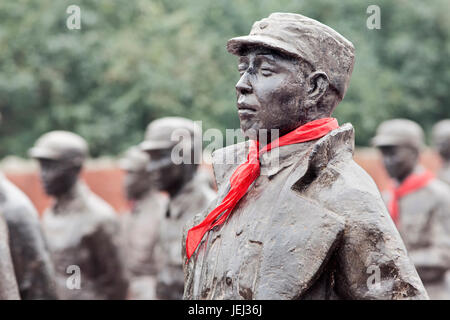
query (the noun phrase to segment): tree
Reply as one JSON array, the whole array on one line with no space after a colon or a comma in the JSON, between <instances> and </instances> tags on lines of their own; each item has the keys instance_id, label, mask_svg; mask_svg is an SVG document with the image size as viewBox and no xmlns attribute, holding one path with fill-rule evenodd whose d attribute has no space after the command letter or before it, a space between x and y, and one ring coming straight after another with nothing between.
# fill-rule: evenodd
<instances>
[{"instance_id":1,"label":"tree","mask_svg":"<svg viewBox=\"0 0 450 320\"><path fill-rule=\"evenodd\" d=\"M76 1L81 10L81 30L69 30L66 26L66 8L75 1L35 1L16 0L0 2L0 110L3 120L0 130L0 157L10 154L24 155L41 133L56 129L70 130L82 135L89 141L92 155L116 155L142 139L146 125L154 118L177 115L203 121L203 128L237 128L239 123L236 111L234 86L238 79L236 58L226 52L225 45L229 38L248 33L253 22L275 11L297 12L318 20L332 27L354 43L356 50L356 62L348 93L335 112L341 123L352 122L356 130L357 144L366 146L380 121L393 117L406 117L417 121L427 129L440 118L449 117L450 75L448 64L450 53L450 23L447 17L448 1L440 0L424 3L418 0L406 1L377 1L381 11L381 30L371 30L366 27L368 1L288 1L198 0L189 2L180 0L128 1L122 0Z\"/></svg>"}]
</instances>

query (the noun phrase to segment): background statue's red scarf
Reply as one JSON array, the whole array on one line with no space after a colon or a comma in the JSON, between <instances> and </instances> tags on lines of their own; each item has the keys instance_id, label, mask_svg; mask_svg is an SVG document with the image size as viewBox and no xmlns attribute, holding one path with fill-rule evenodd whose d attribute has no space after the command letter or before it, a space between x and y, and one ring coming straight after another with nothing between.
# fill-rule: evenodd
<instances>
[{"instance_id":1,"label":"background statue's red scarf","mask_svg":"<svg viewBox=\"0 0 450 320\"><path fill-rule=\"evenodd\" d=\"M189 230L186 239L186 252L188 260L196 250L202 239L205 234L214 227L225 222L238 202L246 193L248 189L260 174L260 163L259 159L262 154L269 151L273 148L281 146L300 143L317 139L322 137L331 131L339 127L337 120L334 118L322 118L308 123L273 141L258 151L259 147L258 142L254 140L250 140L249 151L246 161L237 168L230 179L230 190L222 201L221 204L211 211L203 221Z\"/></svg>"},{"instance_id":2,"label":"background statue's red scarf","mask_svg":"<svg viewBox=\"0 0 450 320\"><path fill-rule=\"evenodd\" d=\"M399 203L400 198L421 188L427 185L435 176L430 171L426 171L420 174L412 174L407 177L397 188L393 188L390 190L391 194L391 197L388 205L388 209L393 220L396 225L398 224L399 216Z\"/></svg>"}]
</instances>

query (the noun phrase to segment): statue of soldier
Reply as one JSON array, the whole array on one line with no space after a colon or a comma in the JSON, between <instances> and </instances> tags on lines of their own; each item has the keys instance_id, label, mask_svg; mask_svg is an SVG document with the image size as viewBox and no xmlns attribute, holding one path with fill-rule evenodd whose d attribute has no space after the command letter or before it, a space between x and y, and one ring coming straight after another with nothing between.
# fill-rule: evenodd
<instances>
[{"instance_id":1,"label":"statue of soldier","mask_svg":"<svg viewBox=\"0 0 450 320\"><path fill-rule=\"evenodd\" d=\"M20 298L18 287L14 271L11 255L9 243L8 230L4 217L0 210L0 300L19 300ZM3 196L0 192L0 198Z\"/></svg>"},{"instance_id":2,"label":"statue of soldier","mask_svg":"<svg viewBox=\"0 0 450 320\"><path fill-rule=\"evenodd\" d=\"M446 279L446 275L450 269L450 188L444 183L434 178L433 174L418 164L420 152L423 146L424 135L420 126L412 121L404 119L394 119L383 122L379 127L372 143L381 150L385 167L393 182L392 188L386 193L384 197L393 220L396 224L408 251L409 255L421 278L431 299L450 299L450 287Z\"/></svg>"},{"instance_id":3,"label":"statue of soldier","mask_svg":"<svg viewBox=\"0 0 450 320\"><path fill-rule=\"evenodd\" d=\"M354 46L337 32L317 21L298 14L275 13L253 24L250 35L229 40L227 46L229 52L239 57L238 68L241 76L236 86L238 112L241 128L248 141L217 150L213 154L213 166L218 189L218 198L206 211L198 215L186 226L183 240L185 264L185 299L428 299L427 294L398 233L390 218L375 183L352 159L354 144L354 130L350 123L339 126L331 114L346 93L354 62ZM233 164L226 159L236 159Z\"/></svg>"},{"instance_id":4,"label":"statue of soldier","mask_svg":"<svg viewBox=\"0 0 450 320\"><path fill-rule=\"evenodd\" d=\"M122 220L122 244L125 250L123 250L125 259L126 267L131 277L128 296L129 299L138 300L151 300L155 299L156 282L156 263L154 257L154 248L159 232L160 223L166 213L168 204L168 197L152 188L149 172L147 170L149 159L148 154L144 152L137 146L133 146L127 150L119 165L126 173L124 181L124 189L127 197L132 205L131 212L124 214Z\"/></svg>"},{"instance_id":5,"label":"statue of soldier","mask_svg":"<svg viewBox=\"0 0 450 320\"><path fill-rule=\"evenodd\" d=\"M53 268L39 222L37 213L29 199L0 172L0 299L57 299L53 276Z\"/></svg>"},{"instance_id":6,"label":"statue of soldier","mask_svg":"<svg viewBox=\"0 0 450 320\"><path fill-rule=\"evenodd\" d=\"M432 131L433 140L433 144L438 152L443 162L443 164L438 175L438 178L450 185L450 119L440 120L433 128Z\"/></svg>"},{"instance_id":7,"label":"statue of soldier","mask_svg":"<svg viewBox=\"0 0 450 320\"><path fill-rule=\"evenodd\" d=\"M157 255L158 267L156 294L158 299L181 299L183 294L184 279L180 245L182 236L183 227L188 219L205 209L213 199L215 194L203 176L198 174L197 169L201 159L201 129L191 120L178 117L167 117L153 121L148 125L145 136L145 141L141 143L141 149L150 154L150 162L148 168L153 186L157 189L168 193L170 200L165 216L161 223L159 236L155 254Z\"/></svg>"},{"instance_id":8,"label":"statue of soldier","mask_svg":"<svg viewBox=\"0 0 450 320\"><path fill-rule=\"evenodd\" d=\"M26 300L31 299L57 299L54 275L54 271L47 245L42 232L37 212L26 195L15 186L0 172L0 211L4 214L8 228L11 253L13 263L16 277L18 284L21 298Z\"/></svg>"},{"instance_id":9,"label":"statue of soldier","mask_svg":"<svg viewBox=\"0 0 450 320\"><path fill-rule=\"evenodd\" d=\"M93 193L79 178L83 163L88 154L88 146L85 140L76 134L65 131L52 131L41 136L30 151L30 156L38 160L41 168L41 179L46 193L54 198L54 204L44 213L42 222L44 232L47 237L50 250L54 263L56 271L58 295L63 299L125 299L128 283L126 279L119 249L117 236L119 227L118 221L112 208L105 202Z\"/></svg>"}]
</instances>

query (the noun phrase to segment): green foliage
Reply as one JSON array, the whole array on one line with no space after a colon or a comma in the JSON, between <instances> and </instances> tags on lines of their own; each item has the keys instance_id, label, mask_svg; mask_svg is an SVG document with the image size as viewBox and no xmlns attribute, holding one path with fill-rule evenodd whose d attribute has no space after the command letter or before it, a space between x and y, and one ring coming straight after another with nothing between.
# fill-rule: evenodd
<instances>
[{"instance_id":1,"label":"green foliage","mask_svg":"<svg viewBox=\"0 0 450 320\"><path fill-rule=\"evenodd\" d=\"M0 1L0 110L3 119L0 129L0 157L9 154L25 155L39 135L49 130L62 129L77 132L89 141L92 155L117 154L142 140L146 125L157 117L178 115L204 121L204 128L237 128L239 124L236 111L234 86L238 79L235 57L227 53L225 45L229 38L248 33L253 22L275 11L297 12L316 19L334 28L354 43L356 50L356 63L348 92L335 114L341 123L352 122L356 128L357 144L366 146L380 121L394 117L406 117L417 121L427 129L438 119L449 117L450 75L448 64L450 60L450 41L449 2L445 0L428 1L377 1L381 10L381 30L369 30L366 26L368 1L353 0L343 1L291 1L197 0L193 1L165 0L30 1L22 0ZM82 30L69 30L66 26L66 8L73 3L81 7Z\"/></svg>"}]
</instances>

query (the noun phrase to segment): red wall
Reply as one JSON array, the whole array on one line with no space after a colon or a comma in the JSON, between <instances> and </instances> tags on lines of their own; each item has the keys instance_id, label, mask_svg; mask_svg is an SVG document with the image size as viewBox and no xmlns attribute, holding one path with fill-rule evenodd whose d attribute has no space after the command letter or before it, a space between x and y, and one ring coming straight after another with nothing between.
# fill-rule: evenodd
<instances>
[{"instance_id":1,"label":"red wall","mask_svg":"<svg viewBox=\"0 0 450 320\"><path fill-rule=\"evenodd\" d=\"M82 177L94 192L111 204L115 209L119 213L127 210L128 204L122 189L122 181L125 174L119 169L85 169L82 174ZM44 193L37 173L11 173L5 172L6 176L29 196L39 212L42 213L49 205L51 200ZM388 186L389 180L381 162L378 154L371 149L365 149L363 150L358 150L355 155L355 161L361 165L372 177L380 189L383 190ZM432 171L436 172L440 165L440 161L434 153L427 151L421 156L421 163Z\"/></svg>"},{"instance_id":2,"label":"red wall","mask_svg":"<svg viewBox=\"0 0 450 320\"><path fill-rule=\"evenodd\" d=\"M122 182L124 175L123 171L119 169L99 169L97 170L84 170L82 174L82 179L88 184L92 191L108 202L119 213L128 209L128 203L122 189ZM40 214L51 204L51 199L44 193L38 174L34 172L21 174L20 173L8 174L6 171L6 176L21 189L25 192L34 204Z\"/></svg>"}]
</instances>

